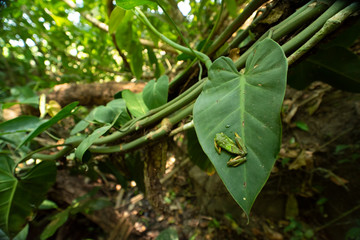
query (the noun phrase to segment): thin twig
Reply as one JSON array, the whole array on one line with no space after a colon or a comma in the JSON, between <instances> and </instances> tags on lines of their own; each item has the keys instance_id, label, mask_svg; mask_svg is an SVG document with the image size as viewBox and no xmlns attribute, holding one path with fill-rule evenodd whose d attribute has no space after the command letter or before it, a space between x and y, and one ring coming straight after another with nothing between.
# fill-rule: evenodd
<instances>
[{"instance_id":1,"label":"thin twig","mask_svg":"<svg viewBox=\"0 0 360 240\"><path fill-rule=\"evenodd\" d=\"M353 208L345 212L336 218L321 226L315 229L315 233L316 232L320 231L330 226L336 222L347 216L356 211L359 209L360 209L360 205L358 205Z\"/></svg>"}]
</instances>

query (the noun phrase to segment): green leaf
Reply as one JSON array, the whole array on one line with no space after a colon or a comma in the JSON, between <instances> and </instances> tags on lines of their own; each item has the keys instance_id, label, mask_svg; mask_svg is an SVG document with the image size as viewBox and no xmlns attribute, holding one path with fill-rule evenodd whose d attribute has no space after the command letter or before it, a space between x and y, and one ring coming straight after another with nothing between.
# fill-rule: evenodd
<instances>
[{"instance_id":1,"label":"green leaf","mask_svg":"<svg viewBox=\"0 0 360 240\"><path fill-rule=\"evenodd\" d=\"M132 92L129 90L125 90L121 92L124 100L125 100L127 108L134 117L139 117L145 114L149 111L143 100L142 94L140 93L136 94Z\"/></svg>"},{"instance_id":2,"label":"green leaf","mask_svg":"<svg viewBox=\"0 0 360 240\"><path fill-rule=\"evenodd\" d=\"M195 58L194 56L184 53L182 53L178 55L176 59L178 61L194 60Z\"/></svg>"},{"instance_id":3,"label":"green leaf","mask_svg":"<svg viewBox=\"0 0 360 240\"><path fill-rule=\"evenodd\" d=\"M74 135L86 129L90 123L90 122L94 120L94 110L93 110L82 120L77 123L72 130L71 129L70 135Z\"/></svg>"},{"instance_id":4,"label":"green leaf","mask_svg":"<svg viewBox=\"0 0 360 240\"><path fill-rule=\"evenodd\" d=\"M298 128L304 131L309 131L309 127L308 126L305 122L299 121L298 121L295 123Z\"/></svg>"},{"instance_id":5,"label":"green leaf","mask_svg":"<svg viewBox=\"0 0 360 240\"><path fill-rule=\"evenodd\" d=\"M126 13L126 11L121 8L117 6L116 6L111 13L109 23L109 33L111 34L115 32L118 28L120 26L121 22L124 17Z\"/></svg>"},{"instance_id":6,"label":"green leaf","mask_svg":"<svg viewBox=\"0 0 360 240\"><path fill-rule=\"evenodd\" d=\"M29 230L29 224L28 224L11 240L26 240L27 238L27 237Z\"/></svg>"},{"instance_id":7,"label":"green leaf","mask_svg":"<svg viewBox=\"0 0 360 240\"><path fill-rule=\"evenodd\" d=\"M131 51L129 52L130 56L130 65L132 73L134 74L137 79L140 79L142 75L143 70L142 69L143 62L142 45L137 41L132 41L131 44Z\"/></svg>"},{"instance_id":8,"label":"green leaf","mask_svg":"<svg viewBox=\"0 0 360 240\"><path fill-rule=\"evenodd\" d=\"M19 117L12 119L2 123L0 123L0 135L1 135L18 132L23 132L30 131L36 128L45 121L38 118L39 117L29 116L19 116Z\"/></svg>"},{"instance_id":9,"label":"green leaf","mask_svg":"<svg viewBox=\"0 0 360 240\"><path fill-rule=\"evenodd\" d=\"M56 230L64 224L67 220L69 216L71 208L68 208L58 213L53 216L51 222L47 225L42 233L41 232L40 238L41 240L45 240L52 236L56 231Z\"/></svg>"},{"instance_id":10,"label":"green leaf","mask_svg":"<svg viewBox=\"0 0 360 240\"><path fill-rule=\"evenodd\" d=\"M161 106L167 102L168 94L168 89L169 81L167 76L163 74L155 83L155 80L152 80L147 83L143 90L143 99L146 105L149 109L153 109Z\"/></svg>"},{"instance_id":11,"label":"green leaf","mask_svg":"<svg viewBox=\"0 0 360 240\"><path fill-rule=\"evenodd\" d=\"M112 126L113 125L107 125L105 126L104 126L95 130L95 131L82 141L80 145L76 148L75 153L76 159L77 157L81 161L87 149L98 139L109 130Z\"/></svg>"},{"instance_id":12,"label":"green leaf","mask_svg":"<svg viewBox=\"0 0 360 240\"><path fill-rule=\"evenodd\" d=\"M103 135L115 124L118 119L119 115L120 117L120 112L118 115L113 118L113 120L112 124L108 124L102 127L95 130L95 131L82 141L80 145L76 148L75 153L76 158L82 160L85 153L88 148L97 140Z\"/></svg>"},{"instance_id":13,"label":"green leaf","mask_svg":"<svg viewBox=\"0 0 360 240\"><path fill-rule=\"evenodd\" d=\"M94 109L93 117L94 115L94 120L101 123L111 123L114 119L116 115L112 108L104 106L99 106Z\"/></svg>"},{"instance_id":14,"label":"green leaf","mask_svg":"<svg viewBox=\"0 0 360 240\"><path fill-rule=\"evenodd\" d=\"M116 41L120 49L124 49L129 52L131 51L131 44L133 40L133 31L132 24L134 15L133 14L131 11L127 11L123 19L122 20L121 27L117 29L116 34Z\"/></svg>"},{"instance_id":15,"label":"green leaf","mask_svg":"<svg viewBox=\"0 0 360 240\"><path fill-rule=\"evenodd\" d=\"M54 161L44 161L34 167L29 171L23 175L15 176L13 174L14 162L9 158L0 155L0 227L5 233L11 237L15 236L26 224L32 216L34 211L41 203L45 199L45 195L51 186L55 182L56 172L56 166Z\"/></svg>"},{"instance_id":16,"label":"green leaf","mask_svg":"<svg viewBox=\"0 0 360 240\"><path fill-rule=\"evenodd\" d=\"M231 195L244 211L248 215L255 200L268 178L280 147L281 137L281 131L280 112L285 92L286 84L287 62L281 47L271 39L265 39L257 45L247 60L245 71L239 73L230 58L222 57L216 60L209 69L209 78L195 104L193 113L195 129L200 143ZM214 145L215 134L222 132L234 140L234 134L238 133L241 137L248 150L247 161L237 167L227 167L227 161L233 156L224 151L219 155L216 151Z\"/></svg>"},{"instance_id":17,"label":"green leaf","mask_svg":"<svg viewBox=\"0 0 360 240\"><path fill-rule=\"evenodd\" d=\"M237 15L237 4L235 0L225 0L226 6L228 11L231 16L231 17L235 18Z\"/></svg>"},{"instance_id":18,"label":"green leaf","mask_svg":"<svg viewBox=\"0 0 360 240\"><path fill-rule=\"evenodd\" d=\"M130 120L131 120L131 118L128 113L126 108L126 104L124 99L120 98L119 99L115 99L109 102L108 102L106 106L112 108L113 110L116 114L120 113L120 115L117 123L121 126Z\"/></svg>"},{"instance_id":19,"label":"green leaf","mask_svg":"<svg viewBox=\"0 0 360 240\"><path fill-rule=\"evenodd\" d=\"M159 78L162 72L158 61L156 56L152 48L150 47L146 47L150 64L150 67L153 72L154 70L154 74L156 78Z\"/></svg>"},{"instance_id":20,"label":"green leaf","mask_svg":"<svg viewBox=\"0 0 360 240\"><path fill-rule=\"evenodd\" d=\"M15 237L11 239L0 229L0 240L26 240L27 238L29 228L29 224L27 224Z\"/></svg>"},{"instance_id":21,"label":"green leaf","mask_svg":"<svg viewBox=\"0 0 360 240\"><path fill-rule=\"evenodd\" d=\"M156 240L178 240L179 238L177 232L175 228L174 228L171 227L166 229L161 232L160 233L157 237Z\"/></svg>"},{"instance_id":22,"label":"green leaf","mask_svg":"<svg viewBox=\"0 0 360 240\"><path fill-rule=\"evenodd\" d=\"M43 123L35 129L22 141L18 147L19 148L26 143L31 140L38 135L50 127L55 124L59 121L65 118L70 115L71 115L72 110L78 105L78 102L73 102L64 107L62 110L53 117L47 121Z\"/></svg>"},{"instance_id":23,"label":"green leaf","mask_svg":"<svg viewBox=\"0 0 360 240\"><path fill-rule=\"evenodd\" d=\"M156 6L156 2L151 0L117 0L116 2L117 6L118 6L126 10L130 10L137 6L143 5L147 4L146 5L152 6L150 7L155 8Z\"/></svg>"},{"instance_id":24,"label":"green leaf","mask_svg":"<svg viewBox=\"0 0 360 240\"><path fill-rule=\"evenodd\" d=\"M58 207L56 203L52 201L45 199L41 204L39 207L40 210L46 210L53 209L57 209Z\"/></svg>"}]
</instances>

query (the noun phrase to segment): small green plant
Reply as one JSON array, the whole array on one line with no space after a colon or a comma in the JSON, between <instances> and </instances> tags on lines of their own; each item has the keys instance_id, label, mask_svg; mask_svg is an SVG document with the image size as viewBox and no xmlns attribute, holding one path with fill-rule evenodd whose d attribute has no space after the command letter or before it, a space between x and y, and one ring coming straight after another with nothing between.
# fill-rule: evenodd
<instances>
[{"instance_id":1,"label":"small green plant","mask_svg":"<svg viewBox=\"0 0 360 240\"><path fill-rule=\"evenodd\" d=\"M314 239L314 231L311 229L306 228L302 223L294 219L290 219L290 221L289 225L284 228L284 233L286 233L290 234L290 239L293 240L312 239Z\"/></svg>"},{"instance_id":2,"label":"small green plant","mask_svg":"<svg viewBox=\"0 0 360 240\"><path fill-rule=\"evenodd\" d=\"M346 232L345 239L348 240L359 240L360 238L360 221L358 218L355 222L355 226L351 228Z\"/></svg>"}]
</instances>

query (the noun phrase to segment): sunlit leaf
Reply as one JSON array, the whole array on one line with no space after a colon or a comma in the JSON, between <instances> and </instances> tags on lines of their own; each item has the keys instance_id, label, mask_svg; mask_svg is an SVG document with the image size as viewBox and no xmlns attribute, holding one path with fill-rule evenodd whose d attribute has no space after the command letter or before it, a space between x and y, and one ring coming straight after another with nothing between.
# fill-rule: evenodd
<instances>
[{"instance_id":1,"label":"sunlit leaf","mask_svg":"<svg viewBox=\"0 0 360 240\"><path fill-rule=\"evenodd\" d=\"M131 46L131 51L129 52L130 56L130 64L131 70L137 79L140 79L142 75L143 71L142 68L143 62L142 45L140 44L136 41L132 41Z\"/></svg>"},{"instance_id":2,"label":"sunlit leaf","mask_svg":"<svg viewBox=\"0 0 360 240\"><path fill-rule=\"evenodd\" d=\"M154 9L156 6L156 2L152 0L117 0L116 2L117 6L118 6L126 10L130 10L137 6L144 5L148 5L153 7Z\"/></svg>"},{"instance_id":3,"label":"sunlit leaf","mask_svg":"<svg viewBox=\"0 0 360 240\"><path fill-rule=\"evenodd\" d=\"M58 102L54 100L50 100L48 104L46 104L46 110L51 117L53 117L61 111L61 106Z\"/></svg>"},{"instance_id":4,"label":"sunlit leaf","mask_svg":"<svg viewBox=\"0 0 360 240\"><path fill-rule=\"evenodd\" d=\"M109 23L109 33L111 34L115 32L118 28L120 26L121 22L125 15L126 11L121 8L117 6L116 6L111 13Z\"/></svg>"},{"instance_id":5,"label":"sunlit leaf","mask_svg":"<svg viewBox=\"0 0 360 240\"><path fill-rule=\"evenodd\" d=\"M231 17L235 18L237 15L237 5L238 5L236 1L234 0L225 0L226 6L227 9L231 16Z\"/></svg>"},{"instance_id":6,"label":"sunlit leaf","mask_svg":"<svg viewBox=\"0 0 360 240\"><path fill-rule=\"evenodd\" d=\"M46 111L46 96L44 93L40 95L39 100L39 104L40 118L44 118L47 112Z\"/></svg>"},{"instance_id":7,"label":"sunlit leaf","mask_svg":"<svg viewBox=\"0 0 360 240\"><path fill-rule=\"evenodd\" d=\"M41 204L39 207L40 210L57 209L58 208L57 204L55 202L45 199Z\"/></svg>"}]
</instances>

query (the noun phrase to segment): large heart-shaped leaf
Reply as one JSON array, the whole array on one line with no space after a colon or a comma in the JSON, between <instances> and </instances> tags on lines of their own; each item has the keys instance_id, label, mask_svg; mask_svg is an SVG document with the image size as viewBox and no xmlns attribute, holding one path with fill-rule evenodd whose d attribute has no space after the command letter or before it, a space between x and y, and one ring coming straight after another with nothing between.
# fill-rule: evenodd
<instances>
[{"instance_id":1,"label":"large heart-shaped leaf","mask_svg":"<svg viewBox=\"0 0 360 240\"><path fill-rule=\"evenodd\" d=\"M257 45L247 60L245 71L239 73L231 59L223 57L217 59L209 69L209 78L195 104L193 113L195 128L201 146L215 167L220 177L235 200L248 215L255 199L268 178L279 150L281 137L281 129L280 112L285 92L286 84L287 62L281 47L271 39L265 39ZM216 151L214 145L215 134L223 132L233 140L235 132L239 134L243 140L248 150L247 161L238 167L228 167L226 163L232 156L224 151L219 155Z\"/></svg>"},{"instance_id":2,"label":"large heart-shaped leaf","mask_svg":"<svg viewBox=\"0 0 360 240\"><path fill-rule=\"evenodd\" d=\"M0 156L0 228L11 237L15 236L25 225L31 218L33 212L41 203L44 199L46 194L50 187L55 182L56 172L56 166L54 161L44 161L34 167L29 171L23 175L14 176L13 173L15 165L13 160L5 156Z\"/></svg>"}]
</instances>

